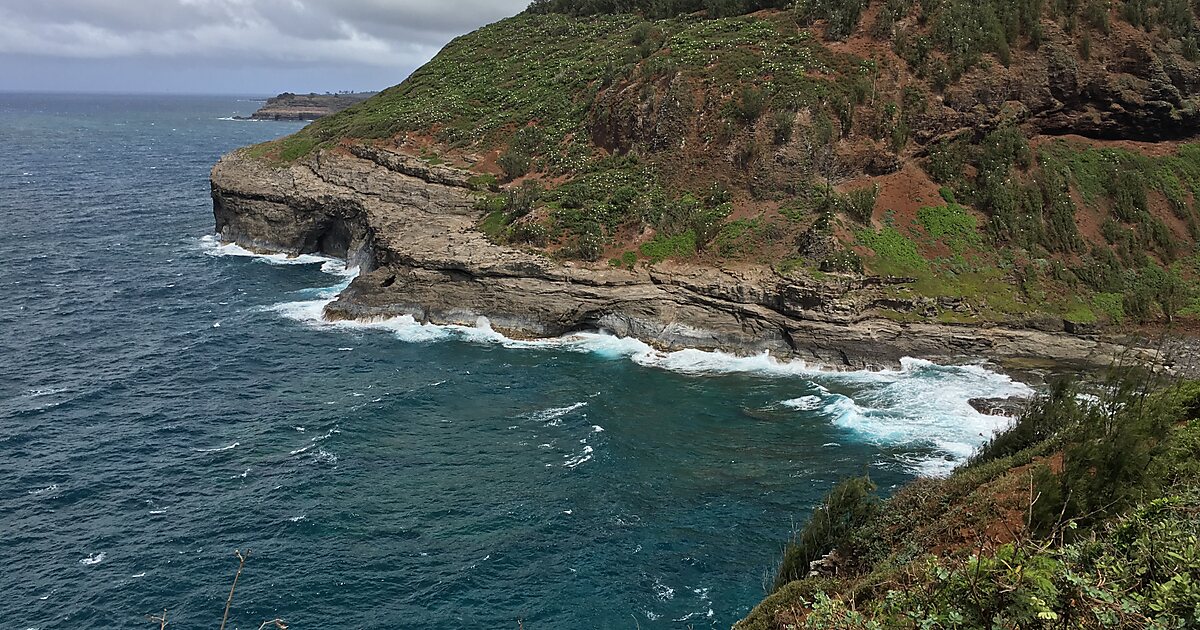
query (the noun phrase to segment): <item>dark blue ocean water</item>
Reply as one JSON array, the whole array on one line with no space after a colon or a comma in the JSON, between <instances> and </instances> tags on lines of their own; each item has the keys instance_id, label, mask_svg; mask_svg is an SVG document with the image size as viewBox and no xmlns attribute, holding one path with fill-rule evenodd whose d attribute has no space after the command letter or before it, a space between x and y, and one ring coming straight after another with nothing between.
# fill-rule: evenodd
<instances>
[{"instance_id":1,"label":"dark blue ocean water","mask_svg":"<svg viewBox=\"0 0 1200 630\"><path fill-rule=\"evenodd\" d=\"M996 425L965 405L967 396L1021 391L1007 379L978 368L943 368L916 361L893 373L822 374L801 366L699 353L660 355L629 341L589 337L537 345L509 343L483 331L423 328L402 320L375 327L326 326L312 319L341 281L337 265L240 256L203 238L212 230L207 171L223 151L293 132L299 125L220 120L257 106L235 98L0 95L0 594L0 628L149 628L144 615L167 608L174 629L217 628L235 566L233 549L253 549L235 599L231 619L243 629L280 616L295 628L517 628L594 628L727 627L757 602L784 540L834 481L868 471L885 490L922 472L943 472Z\"/></svg>"}]
</instances>

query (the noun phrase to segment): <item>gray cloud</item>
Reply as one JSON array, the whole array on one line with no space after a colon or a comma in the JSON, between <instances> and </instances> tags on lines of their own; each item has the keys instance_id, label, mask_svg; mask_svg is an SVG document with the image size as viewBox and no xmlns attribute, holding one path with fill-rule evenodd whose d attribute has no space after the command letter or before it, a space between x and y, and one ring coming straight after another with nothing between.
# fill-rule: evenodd
<instances>
[{"instance_id":1,"label":"gray cloud","mask_svg":"<svg viewBox=\"0 0 1200 630\"><path fill-rule=\"evenodd\" d=\"M104 59L172 59L193 64L248 62L274 66L339 65L410 69L429 59L450 38L524 9L527 0L0 0L0 55L81 60Z\"/></svg>"}]
</instances>

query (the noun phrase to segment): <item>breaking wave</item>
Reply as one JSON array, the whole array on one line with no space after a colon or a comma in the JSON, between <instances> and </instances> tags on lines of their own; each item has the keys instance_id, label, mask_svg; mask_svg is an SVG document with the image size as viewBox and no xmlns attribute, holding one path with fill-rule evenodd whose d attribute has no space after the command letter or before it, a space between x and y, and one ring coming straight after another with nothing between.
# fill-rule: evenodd
<instances>
[{"instance_id":1,"label":"breaking wave","mask_svg":"<svg viewBox=\"0 0 1200 630\"><path fill-rule=\"evenodd\" d=\"M1011 420L982 414L970 406L969 399L987 397L1025 397L1033 394L1031 387L979 365L941 365L915 358L903 359L898 370L829 371L803 361L781 361L767 353L745 356L691 349L669 352L660 351L637 339L619 337L601 332L580 332L557 338L530 340L511 339L493 330L487 317L479 317L475 326L424 324L407 315L374 321L331 321L324 319L324 310L357 275L357 269L347 269L338 261L311 255L292 257L256 254L234 245L221 245L212 237L206 243L211 255L252 257L273 264L321 264L324 272L344 278L334 286L299 292L306 299L279 303L265 308L286 318L313 327L335 330L373 330L385 332L406 343L429 343L451 341L496 345L516 349L543 349L587 353L609 359L628 359L640 365L688 375L711 376L737 374L796 379L798 397L778 402L780 408L806 414L816 414L865 441L882 445L928 449L932 454L910 464L919 474L940 476L947 473ZM543 410L539 419L549 424L587 404L581 402L569 407ZM591 458L588 450L568 463L576 465Z\"/></svg>"},{"instance_id":2,"label":"breaking wave","mask_svg":"<svg viewBox=\"0 0 1200 630\"><path fill-rule=\"evenodd\" d=\"M348 266L344 261L334 258L312 254L287 255L283 253L263 254L254 252L236 244L221 242L216 235L207 235L200 238L201 249L208 255L216 257L233 257L248 258L268 264L280 266L320 264L323 272L351 279L359 274L357 268Z\"/></svg>"}]
</instances>

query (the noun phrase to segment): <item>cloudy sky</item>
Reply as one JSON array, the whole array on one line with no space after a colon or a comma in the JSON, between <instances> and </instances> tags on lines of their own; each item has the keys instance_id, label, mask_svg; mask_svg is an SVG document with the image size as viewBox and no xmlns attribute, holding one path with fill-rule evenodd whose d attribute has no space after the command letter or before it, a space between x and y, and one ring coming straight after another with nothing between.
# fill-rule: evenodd
<instances>
[{"instance_id":1,"label":"cloudy sky","mask_svg":"<svg viewBox=\"0 0 1200 630\"><path fill-rule=\"evenodd\" d=\"M0 91L56 91L245 94L379 89L399 82L453 37L524 9L529 0L0 0Z\"/></svg>"}]
</instances>

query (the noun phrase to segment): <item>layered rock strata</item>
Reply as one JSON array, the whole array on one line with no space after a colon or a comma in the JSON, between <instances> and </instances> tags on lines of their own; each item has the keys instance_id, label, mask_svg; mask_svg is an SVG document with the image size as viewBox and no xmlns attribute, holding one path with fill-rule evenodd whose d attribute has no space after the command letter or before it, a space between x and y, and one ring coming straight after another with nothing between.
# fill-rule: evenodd
<instances>
[{"instance_id":1,"label":"layered rock strata","mask_svg":"<svg viewBox=\"0 0 1200 630\"><path fill-rule=\"evenodd\" d=\"M495 329L515 337L550 337L589 329L638 338L664 350L688 348L725 351L747 355L768 352L781 359L801 359L832 367L852 368L894 366L905 355L943 360L979 359L1107 365L1123 348L1096 337L1024 329L899 322L877 316L880 309L919 308L918 302L899 304L886 279L854 276L817 282L788 279L767 268L724 269L667 263L631 270L553 260L541 255L491 243L475 226L480 218L464 172L423 162L387 148L362 145L323 151L289 166L275 166L238 151L224 157L211 172L216 228L221 238L261 252L318 253L345 258L363 271L325 312L329 319L375 319L408 314L422 322L471 325L486 316Z\"/></svg>"}]
</instances>

